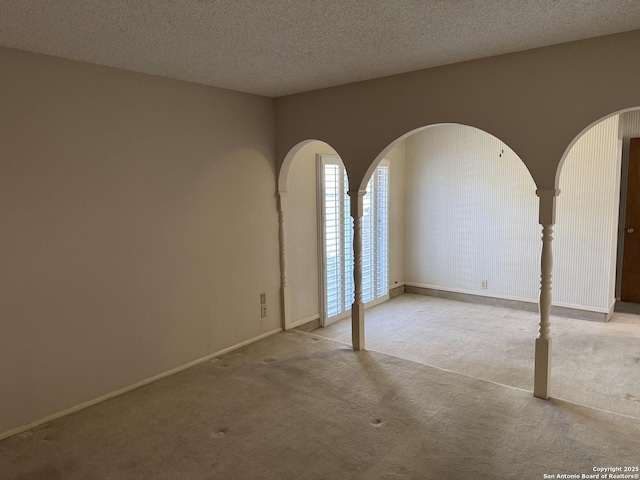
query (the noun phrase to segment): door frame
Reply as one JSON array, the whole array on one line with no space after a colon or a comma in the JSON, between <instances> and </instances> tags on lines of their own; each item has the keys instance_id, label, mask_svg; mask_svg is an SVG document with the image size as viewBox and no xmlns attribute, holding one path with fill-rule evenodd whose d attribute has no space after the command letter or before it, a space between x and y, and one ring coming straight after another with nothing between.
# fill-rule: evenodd
<instances>
[{"instance_id":1,"label":"door frame","mask_svg":"<svg viewBox=\"0 0 640 480\"><path fill-rule=\"evenodd\" d=\"M316 181L318 237L318 271L320 326L325 327L351 316L351 307L346 305L344 310L340 313L330 318L327 315L326 269L327 263L325 239L326 239L324 180L323 158L331 159L337 164L341 165L343 169L344 175L346 175L346 169L340 157L335 154L324 154L316 153ZM340 217L344 220L346 207L344 200L341 204ZM341 231L340 238L344 243L344 221L340 221ZM342 248L342 256L346 249Z\"/></svg>"},{"instance_id":2,"label":"door frame","mask_svg":"<svg viewBox=\"0 0 640 480\"><path fill-rule=\"evenodd\" d=\"M640 147L640 137L628 137L626 143L622 137L621 139L623 143L622 148L621 174L620 185L620 197L619 208L617 249L616 270L615 298L617 302L625 302L621 299L622 291L622 280L624 257L624 247L626 235L626 223L627 203L629 172L630 163L631 139L636 139Z\"/></svg>"}]
</instances>

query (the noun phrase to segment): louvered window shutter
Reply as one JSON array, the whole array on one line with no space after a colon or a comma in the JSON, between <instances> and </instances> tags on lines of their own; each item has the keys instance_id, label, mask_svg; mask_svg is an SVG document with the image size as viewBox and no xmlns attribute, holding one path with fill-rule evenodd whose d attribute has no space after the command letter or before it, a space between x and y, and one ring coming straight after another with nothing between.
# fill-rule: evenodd
<instances>
[{"instance_id":1,"label":"louvered window shutter","mask_svg":"<svg viewBox=\"0 0 640 480\"><path fill-rule=\"evenodd\" d=\"M332 155L320 155L318 161L320 204L323 282L324 298L324 323L327 324L344 317L350 309L354 299L353 270L353 224L350 212L350 199L348 195L348 178L339 157ZM363 300L365 304L387 295L388 291L388 219L389 173L388 160L383 160L374 173L367 187L367 192L363 200L362 237L363 255Z\"/></svg>"}]
</instances>

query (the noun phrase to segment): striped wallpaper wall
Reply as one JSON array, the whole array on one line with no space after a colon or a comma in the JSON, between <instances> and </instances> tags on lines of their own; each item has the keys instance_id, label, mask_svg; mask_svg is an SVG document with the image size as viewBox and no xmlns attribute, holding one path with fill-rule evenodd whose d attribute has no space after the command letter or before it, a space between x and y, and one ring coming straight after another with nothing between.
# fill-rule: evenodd
<instances>
[{"instance_id":1,"label":"striped wallpaper wall","mask_svg":"<svg viewBox=\"0 0 640 480\"><path fill-rule=\"evenodd\" d=\"M459 125L444 125L430 128L416 134L406 140L405 170L406 281L414 285L448 289L461 292L519 299L534 299L537 294L539 274L539 254L540 250L536 187L525 166L511 149L499 140L478 129ZM487 289L481 289L481 280L487 280Z\"/></svg>"},{"instance_id":2,"label":"striped wallpaper wall","mask_svg":"<svg viewBox=\"0 0 640 480\"><path fill-rule=\"evenodd\" d=\"M540 227L538 223L538 200L535 194L535 184L518 156L498 139L477 129L458 125L445 125L429 128L407 139L405 158L406 281L412 284L468 293L533 301L537 300L539 284ZM618 134L618 117L612 117L593 128L576 143L566 159L560 180L562 193L558 199L554 247L554 304L606 312L613 299L620 162ZM481 280L487 280L487 289L481 288Z\"/></svg>"},{"instance_id":3,"label":"striped wallpaper wall","mask_svg":"<svg viewBox=\"0 0 640 480\"><path fill-rule=\"evenodd\" d=\"M560 195L557 201L557 212L555 234L554 301L566 304L590 306L606 310L610 307L614 299L615 272L621 160L621 145L618 135L618 115L598 123L576 142L566 158L560 177Z\"/></svg>"}]
</instances>

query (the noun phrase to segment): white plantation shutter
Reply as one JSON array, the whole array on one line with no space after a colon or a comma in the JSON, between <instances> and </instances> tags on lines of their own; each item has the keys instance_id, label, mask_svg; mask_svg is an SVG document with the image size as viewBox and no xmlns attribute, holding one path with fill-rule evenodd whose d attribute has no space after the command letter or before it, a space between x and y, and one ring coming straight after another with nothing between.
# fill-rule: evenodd
<instances>
[{"instance_id":1,"label":"white plantation shutter","mask_svg":"<svg viewBox=\"0 0 640 480\"><path fill-rule=\"evenodd\" d=\"M325 325L344 317L350 309L354 299L353 274L353 223L350 214L350 199L348 195L348 179L340 158L333 155L318 155L319 169L320 212L322 239L323 284L325 301L324 308L324 321ZM363 302L367 303L388 294L388 199L389 177L388 160L383 160L369 182L364 200L362 225L363 235Z\"/></svg>"},{"instance_id":2,"label":"white plantation shutter","mask_svg":"<svg viewBox=\"0 0 640 480\"><path fill-rule=\"evenodd\" d=\"M345 206L343 223L344 227L344 276L344 311L350 310L354 300L353 265L354 265L353 252L353 219L350 212L350 198L347 193L349 189L347 176L345 172L344 179L344 202Z\"/></svg>"},{"instance_id":3,"label":"white plantation shutter","mask_svg":"<svg viewBox=\"0 0 640 480\"><path fill-rule=\"evenodd\" d=\"M378 165L367 186L363 204L362 234L363 240L363 302L367 303L386 295L388 291L388 209L389 187L389 162L385 159Z\"/></svg>"},{"instance_id":4,"label":"white plantation shutter","mask_svg":"<svg viewBox=\"0 0 640 480\"><path fill-rule=\"evenodd\" d=\"M367 303L371 301L375 298L375 247L374 243L375 233L374 202L371 201L374 194L372 187L372 182L370 181L366 189L366 193L363 200L362 235L362 273L363 279L362 287L363 303Z\"/></svg>"},{"instance_id":5,"label":"white plantation shutter","mask_svg":"<svg viewBox=\"0 0 640 480\"><path fill-rule=\"evenodd\" d=\"M325 295L326 299L326 317L333 317L344 311L344 302L342 293L344 288L343 282L344 276L344 258L343 199L343 165L325 163L322 167L324 188L323 192L324 200L324 210L323 214L324 226L324 250L326 285Z\"/></svg>"},{"instance_id":6,"label":"white plantation shutter","mask_svg":"<svg viewBox=\"0 0 640 480\"><path fill-rule=\"evenodd\" d=\"M388 294L388 287L389 283L388 278L388 258L389 254L388 249L389 211L389 165L388 160L384 160L377 168L374 175L376 188L376 193L375 197L376 205L376 261L376 297L378 298Z\"/></svg>"}]
</instances>

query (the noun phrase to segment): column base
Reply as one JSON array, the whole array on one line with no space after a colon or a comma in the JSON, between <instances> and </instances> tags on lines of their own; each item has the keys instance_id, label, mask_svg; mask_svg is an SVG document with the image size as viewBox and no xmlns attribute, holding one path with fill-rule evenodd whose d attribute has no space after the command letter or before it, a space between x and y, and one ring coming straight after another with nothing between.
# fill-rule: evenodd
<instances>
[{"instance_id":1,"label":"column base","mask_svg":"<svg viewBox=\"0 0 640 480\"><path fill-rule=\"evenodd\" d=\"M352 320L352 341L353 349L357 351L363 350L365 349L364 328L364 304L360 303L361 304L353 303L351 312Z\"/></svg>"},{"instance_id":2,"label":"column base","mask_svg":"<svg viewBox=\"0 0 640 480\"><path fill-rule=\"evenodd\" d=\"M551 339L537 338L535 344L535 356L534 379L534 396L545 400L549 398L550 394L550 380L551 358Z\"/></svg>"},{"instance_id":3,"label":"column base","mask_svg":"<svg viewBox=\"0 0 640 480\"><path fill-rule=\"evenodd\" d=\"M290 289L288 285L281 288L281 298L283 321L283 330L289 330L291 322L291 316L290 309L291 311L290 293Z\"/></svg>"}]
</instances>

